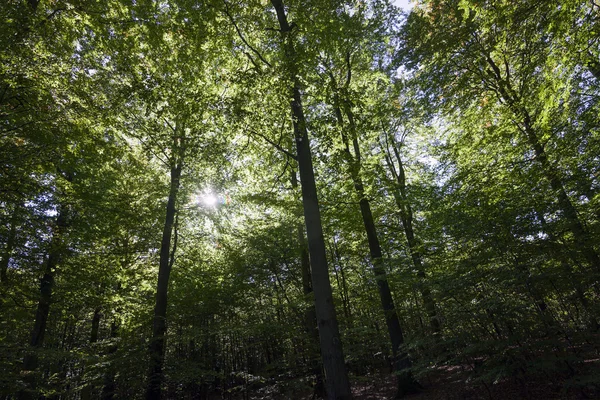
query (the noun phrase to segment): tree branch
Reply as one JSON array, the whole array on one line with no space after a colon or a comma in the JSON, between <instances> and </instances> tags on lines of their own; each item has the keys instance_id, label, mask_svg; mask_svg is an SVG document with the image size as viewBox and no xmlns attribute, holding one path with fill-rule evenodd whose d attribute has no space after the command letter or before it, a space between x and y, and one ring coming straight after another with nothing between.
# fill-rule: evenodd
<instances>
[{"instance_id":1,"label":"tree branch","mask_svg":"<svg viewBox=\"0 0 600 400\"><path fill-rule=\"evenodd\" d=\"M233 17L229 11L229 6L226 0L222 0L225 6L225 14L226 14L233 25L240 38L246 46L256 54L261 61L267 65L267 66L272 67L272 66L261 54L261 53L248 43L241 31L237 25Z\"/></svg>"},{"instance_id":2,"label":"tree branch","mask_svg":"<svg viewBox=\"0 0 600 400\"><path fill-rule=\"evenodd\" d=\"M249 130L249 133L260 137L277 149L289 157L295 160L295 161L299 161L298 160L296 156L285 149L280 145L269 139L269 138L262 134L258 132L253 130Z\"/></svg>"}]
</instances>

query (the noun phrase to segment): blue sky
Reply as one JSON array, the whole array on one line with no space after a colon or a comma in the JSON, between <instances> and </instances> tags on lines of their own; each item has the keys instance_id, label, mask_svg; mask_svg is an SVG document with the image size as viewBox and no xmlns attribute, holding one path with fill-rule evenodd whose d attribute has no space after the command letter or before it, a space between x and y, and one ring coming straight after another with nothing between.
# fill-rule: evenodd
<instances>
[{"instance_id":1,"label":"blue sky","mask_svg":"<svg viewBox=\"0 0 600 400\"><path fill-rule=\"evenodd\" d=\"M393 0L393 3L397 6L405 10L410 10L412 7L411 0Z\"/></svg>"}]
</instances>

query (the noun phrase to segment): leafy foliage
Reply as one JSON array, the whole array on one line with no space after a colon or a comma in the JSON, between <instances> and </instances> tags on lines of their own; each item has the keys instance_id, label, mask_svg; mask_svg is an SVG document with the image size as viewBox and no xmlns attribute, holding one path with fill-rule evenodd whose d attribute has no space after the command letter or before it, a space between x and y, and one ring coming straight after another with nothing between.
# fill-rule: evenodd
<instances>
[{"instance_id":1,"label":"leafy foliage","mask_svg":"<svg viewBox=\"0 0 600 400\"><path fill-rule=\"evenodd\" d=\"M172 270L169 283L163 389L164 398L309 397L320 375L320 355L309 311L315 302L303 265L302 197L296 181L298 162L290 113L290 86L299 89L309 135L335 308L348 370L357 383L376 372L391 371L394 362L382 310L360 203L368 200L383 256L379 265L387 276L414 375L426 385L431 377L463 369L482 398L504 384L516 384L520 397L534 396L536 383L560 382L552 396L589 396L598 394L600 182L599 6L592 1L422 0L407 15L385 0L323 2L306 0L284 3L291 29L283 34L271 3L263 1L111 0L106 2L11 0L0 6L0 306L0 395L9 398L39 395L55 398L140 398L146 387L156 283L172 168L182 167L168 260ZM39 312L48 305L43 325Z\"/></svg>"}]
</instances>

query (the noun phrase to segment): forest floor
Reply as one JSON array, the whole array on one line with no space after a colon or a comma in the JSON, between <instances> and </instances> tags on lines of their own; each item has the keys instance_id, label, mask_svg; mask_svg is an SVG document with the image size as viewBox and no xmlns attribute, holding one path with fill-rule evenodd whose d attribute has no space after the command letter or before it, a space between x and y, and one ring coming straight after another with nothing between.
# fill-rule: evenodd
<instances>
[{"instance_id":1,"label":"forest floor","mask_svg":"<svg viewBox=\"0 0 600 400\"><path fill-rule=\"evenodd\" d=\"M456 366L451 367L440 367L419 380L424 387L422 392L405 397L406 400L515 400L519 399L536 400L565 400L600 399L600 387L580 381L576 378L568 380L563 377L554 377L557 379L530 379L520 382L515 379L507 379L501 380L492 385L471 381L468 371ZM361 377L354 380L353 389L354 400L394 399L395 391L395 381L393 376L386 374L382 374L369 377ZM589 369L597 371L600 376L600 360L590 360L593 364Z\"/></svg>"},{"instance_id":2,"label":"forest floor","mask_svg":"<svg viewBox=\"0 0 600 400\"><path fill-rule=\"evenodd\" d=\"M420 393L404 397L408 400L560 400L600 399L600 388L597 384L600 373L600 359L591 359L585 367L584 375L591 379L592 383L586 383L586 378L576 376L569 379L563 376L520 379L507 379L499 380L493 384L486 384L472 380L468 370L459 366L449 366L439 367L418 379L424 388ZM353 376L352 381L353 400L367 400L394 399L395 391L395 379L393 375L380 373L363 376ZM251 394L245 399L254 400L312 400L312 393L306 390L302 391L296 391L288 387L284 394L279 390L260 390L256 393Z\"/></svg>"}]
</instances>

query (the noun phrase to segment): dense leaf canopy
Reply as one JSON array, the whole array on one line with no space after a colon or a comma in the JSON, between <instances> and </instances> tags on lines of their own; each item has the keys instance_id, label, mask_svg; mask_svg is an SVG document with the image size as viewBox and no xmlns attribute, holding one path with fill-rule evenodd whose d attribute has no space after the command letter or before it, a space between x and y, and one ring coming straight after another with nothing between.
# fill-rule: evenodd
<instances>
[{"instance_id":1,"label":"dense leaf canopy","mask_svg":"<svg viewBox=\"0 0 600 400\"><path fill-rule=\"evenodd\" d=\"M456 390L473 398L593 398L600 393L598 354L600 300L600 5L592 0L415 0L411 11L402 11L388 0L108 0L6 0L0 7L0 364L1 399L228 398L310 398L349 399L348 378L356 399L376 380L397 381L394 389L376 396L404 396L416 391Z\"/></svg>"}]
</instances>

